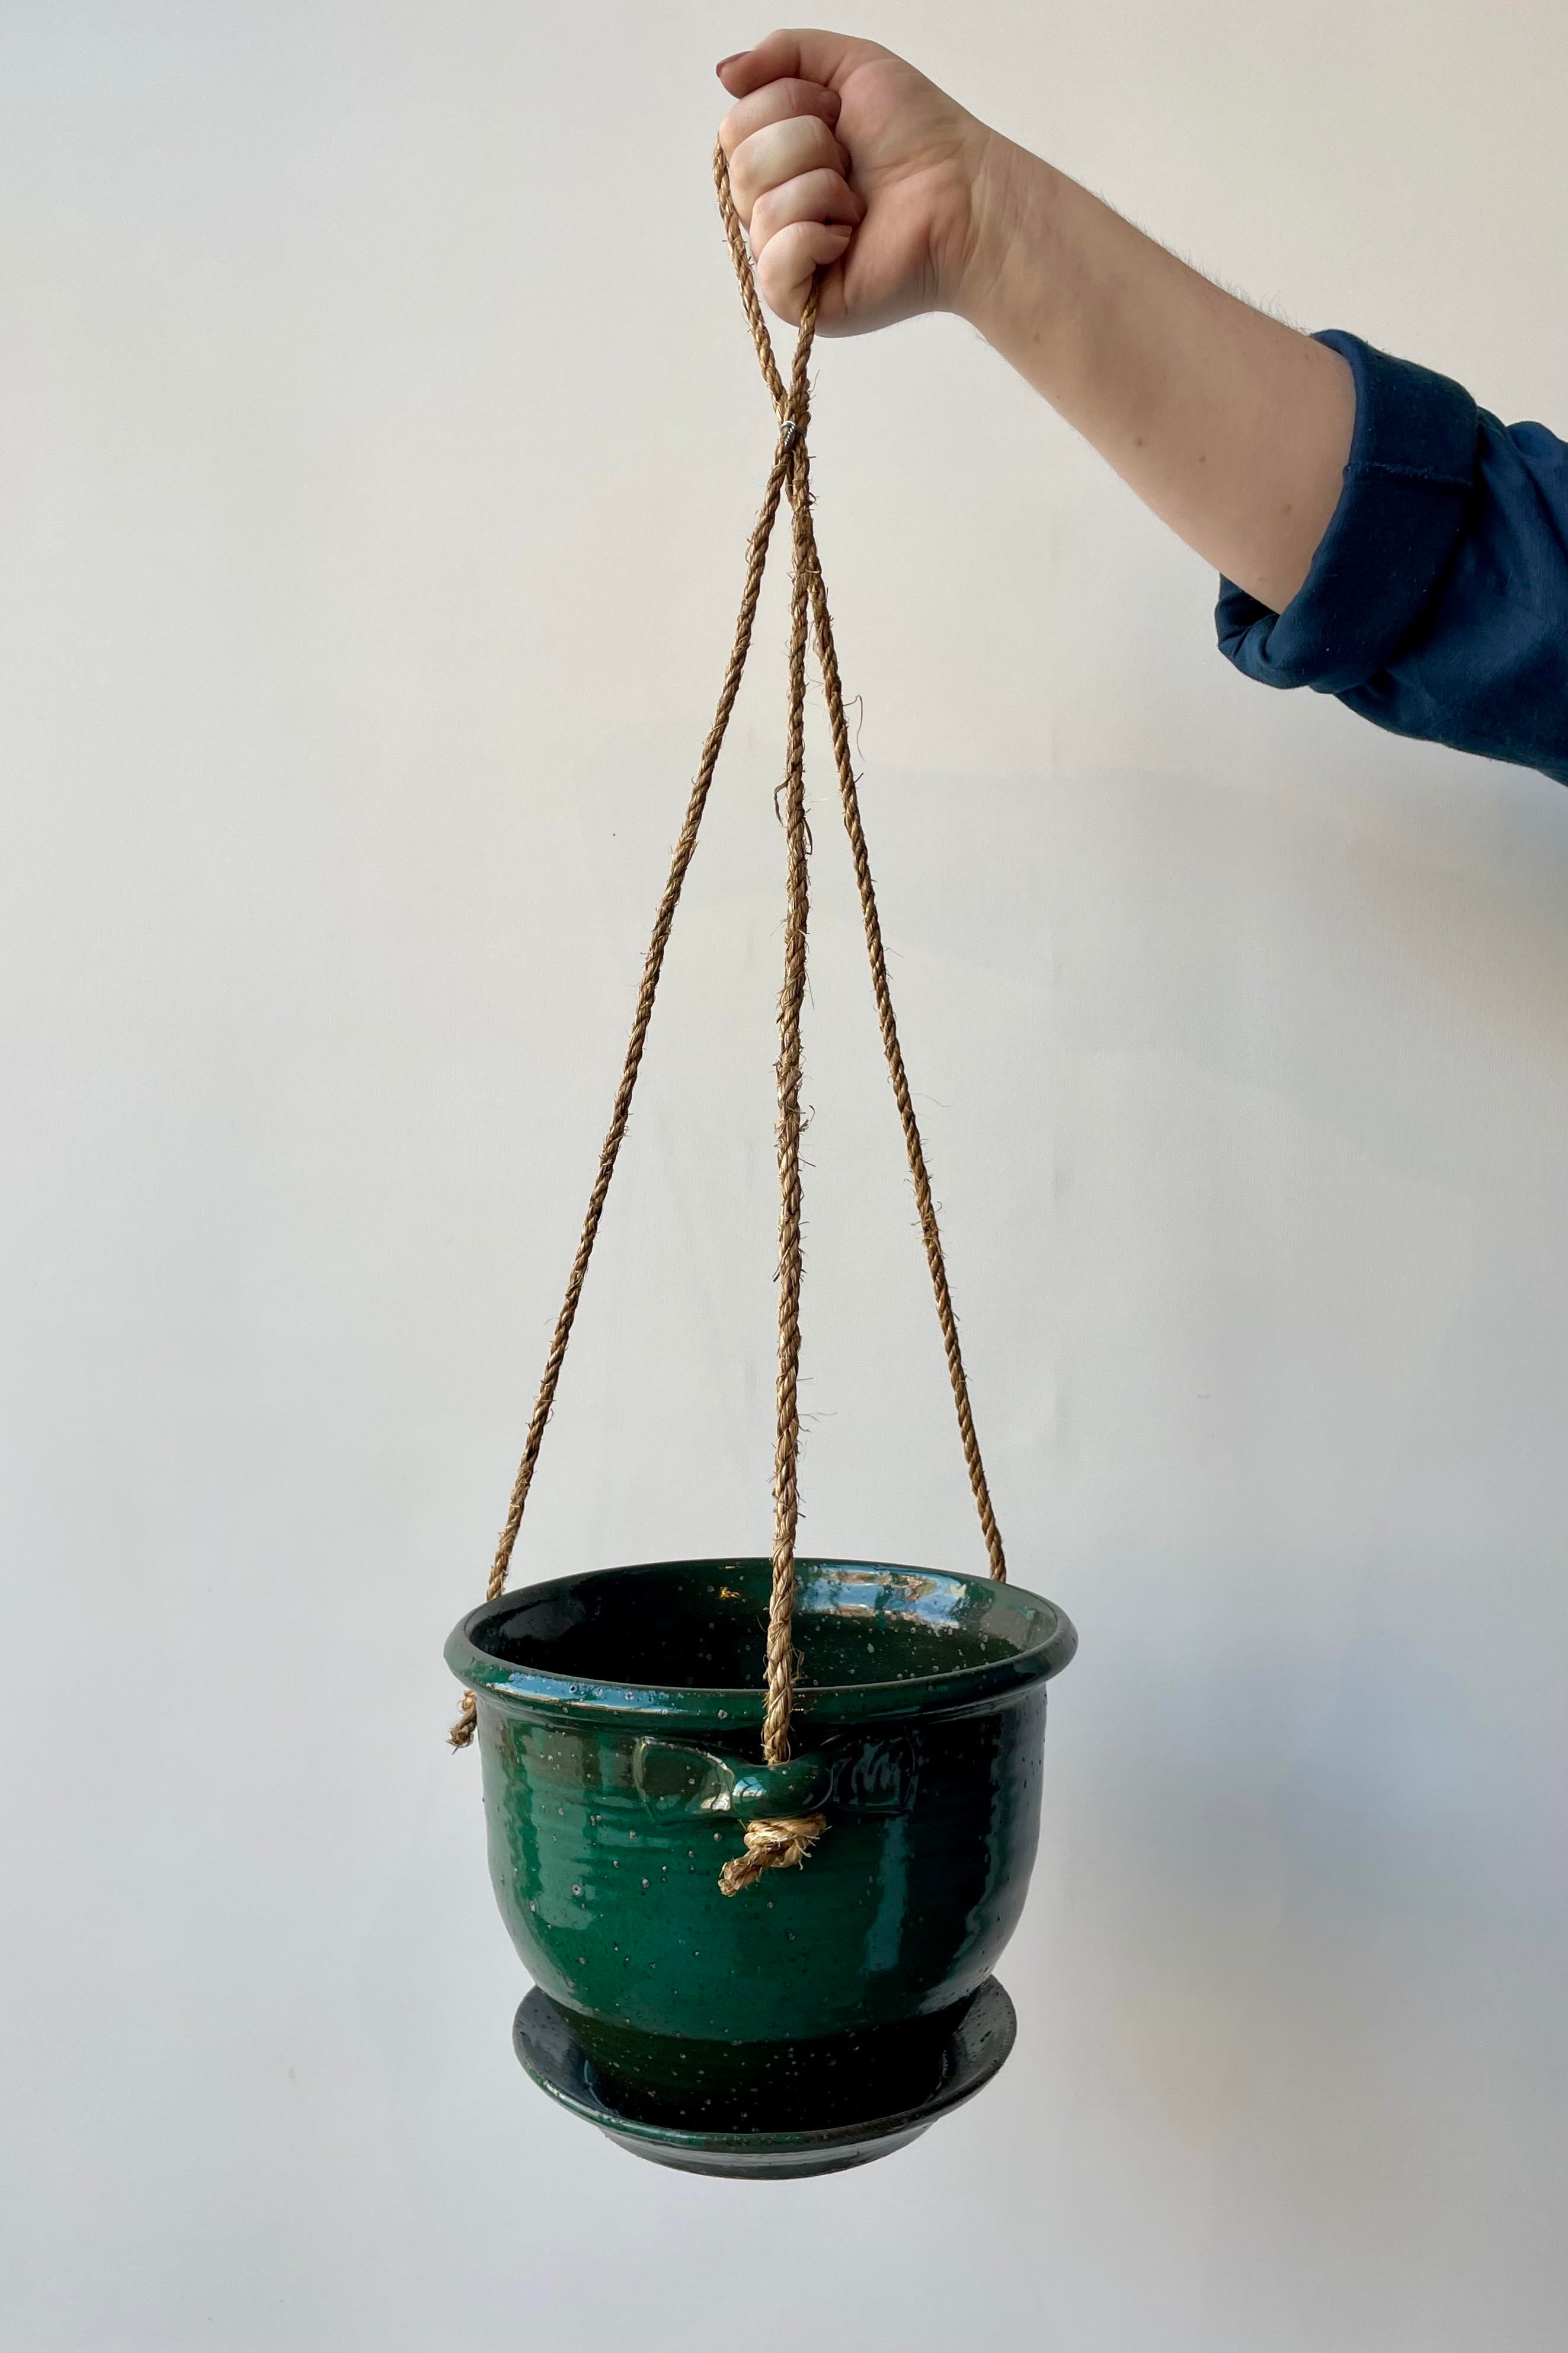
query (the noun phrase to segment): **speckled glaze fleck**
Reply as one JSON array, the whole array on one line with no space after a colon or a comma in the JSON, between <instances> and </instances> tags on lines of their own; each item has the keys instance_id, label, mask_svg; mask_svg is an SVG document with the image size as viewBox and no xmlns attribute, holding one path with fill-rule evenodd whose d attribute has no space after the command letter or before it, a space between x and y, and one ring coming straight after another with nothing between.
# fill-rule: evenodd
<instances>
[{"instance_id":1,"label":"speckled glaze fleck","mask_svg":"<svg viewBox=\"0 0 1568 2353\"><path fill-rule=\"evenodd\" d=\"M1011 2053L1016 2021L1005 1990L993 1978L959 2009L955 2022L925 2064L888 2085L856 2078L850 2100L835 2081L822 2096L816 2043L787 2045L800 2059L797 2090L811 2096L792 2102L770 2096L761 2119L752 2103L657 2100L615 2091L587 2056L564 2010L535 1987L523 2000L514 2022L514 2044L521 2065L547 2094L627 2152L669 2168L719 2177L763 2180L807 2177L859 2167L906 2147L940 2118L970 2100L989 2083Z\"/></svg>"},{"instance_id":2,"label":"speckled glaze fleck","mask_svg":"<svg viewBox=\"0 0 1568 2353\"><path fill-rule=\"evenodd\" d=\"M504 1921L525 1964L623 2104L672 2099L752 2115L771 2098L783 2115L807 2042L816 2085L843 2059L865 2115L920 2073L994 1968L1021 1913L1037 1841L1046 1683L1077 1648L1072 1625L1047 1600L982 1578L873 1564L811 1560L799 1563L796 1637L801 1663L791 1764L772 1773L761 1764L762 1669L770 1564L754 1560L653 1564L538 1585L476 1609L448 1640L447 1662L477 1699L492 1880ZM752 1814L820 1810L829 1827L807 1862L726 1898L717 1882Z\"/></svg>"}]
</instances>

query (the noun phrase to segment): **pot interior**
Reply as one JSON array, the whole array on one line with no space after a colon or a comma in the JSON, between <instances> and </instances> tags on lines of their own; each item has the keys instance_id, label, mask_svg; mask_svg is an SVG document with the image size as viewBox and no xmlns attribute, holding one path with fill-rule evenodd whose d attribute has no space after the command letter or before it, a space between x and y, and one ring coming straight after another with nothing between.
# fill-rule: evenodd
<instances>
[{"instance_id":1,"label":"pot interior","mask_svg":"<svg viewBox=\"0 0 1568 2353\"><path fill-rule=\"evenodd\" d=\"M609 1685L705 1692L755 1691L763 1683L771 1564L752 1558L728 1562L675 1562L605 1571L506 1595L466 1621L467 1638L485 1658L529 1673ZM1050 1673L1071 1655L1071 1626L1052 1605L1018 1588L973 1577L874 1564L798 1561L795 1626L801 1694L947 1678L1031 1662L1038 1674Z\"/></svg>"}]
</instances>

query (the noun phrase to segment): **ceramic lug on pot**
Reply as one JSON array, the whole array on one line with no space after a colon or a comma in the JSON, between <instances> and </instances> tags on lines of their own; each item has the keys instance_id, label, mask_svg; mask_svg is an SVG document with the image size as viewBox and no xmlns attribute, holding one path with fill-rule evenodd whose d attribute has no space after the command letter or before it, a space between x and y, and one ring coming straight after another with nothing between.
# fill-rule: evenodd
<instances>
[{"instance_id":1,"label":"ceramic lug on pot","mask_svg":"<svg viewBox=\"0 0 1568 2353\"><path fill-rule=\"evenodd\" d=\"M753 1560L658 1564L566 1578L505 1595L468 1614L448 1641L447 1662L477 1700L491 1874L502 1915L522 1959L594 2075L594 2096L637 2122L647 2104L705 2098L736 2129L810 2129L800 2083L853 2082L852 2116L826 2115L825 2130L912 2110L934 2093L944 2052L999 1957L1022 1908L1037 1841L1047 1681L1073 1656L1075 1630L1055 1606L1014 1586L935 1571L820 1559L797 1563L795 1757L772 1769L762 1763L763 1651L771 1564ZM827 1826L808 1861L728 1898L717 1880L753 1817L816 1812Z\"/></svg>"}]
</instances>

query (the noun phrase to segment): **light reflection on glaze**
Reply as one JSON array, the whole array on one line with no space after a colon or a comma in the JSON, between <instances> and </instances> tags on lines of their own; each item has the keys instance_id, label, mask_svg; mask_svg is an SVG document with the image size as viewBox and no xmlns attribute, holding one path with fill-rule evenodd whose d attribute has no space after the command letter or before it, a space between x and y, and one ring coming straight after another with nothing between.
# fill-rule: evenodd
<instances>
[{"instance_id":1,"label":"light reflection on glaze","mask_svg":"<svg viewBox=\"0 0 1568 2353\"><path fill-rule=\"evenodd\" d=\"M677 2042L721 2073L747 2065L746 2052L944 2013L989 1976L1019 1916L1037 1839L1046 1678L1070 1656L1075 1637L1047 1602L983 1580L853 1564L807 1564L802 1577L802 1639L866 1661L866 1681L805 1697L798 1751L821 1756L829 1830L804 1869L773 1874L734 1900L719 1894L718 1870L741 1847L732 1791L757 1783L756 1695L724 1686L631 1682L594 1677L595 1627L626 1647L608 1604L620 1593L658 1630L666 1658L724 1655L741 1611L765 1600L766 1563L673 1564L568 1581L478 1611L454 1637L447 1655L478 1697L492 1879L517 1950L542 1988L569 2009L602 2061L638 2082L669 2074ZM545 1655L561 1647L567 1674L484 1650L490 1625L514 1617L539 1629Z\"/></svg>"}]
</instances>

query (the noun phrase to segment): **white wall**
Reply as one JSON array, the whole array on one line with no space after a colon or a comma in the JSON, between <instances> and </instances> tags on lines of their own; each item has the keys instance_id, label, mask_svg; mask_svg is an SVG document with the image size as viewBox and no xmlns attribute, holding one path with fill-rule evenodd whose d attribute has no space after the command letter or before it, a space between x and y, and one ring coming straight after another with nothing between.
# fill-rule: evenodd
<instances>
[{"instance_id":1,"label":"white wall","mask_svg":"<svg viewBox=\"0 0 1568 2353\"><path fill-rule=\"evenodd\" d=\"M473 1761L443 1747L447 1626L478 1595L586 1190L648 919L726 646L770 424L710 211L711 60L763 27L723 5L495 0L14 0L1 10L4 1224L0 1229L8 1953L1 2003L14 2133L1 2202L0 2326L15 2353L1544 2353L1561 2344L1567 1507L1568 800L1539 777L1401 744L1316 701L1244 684L1212 648L1212 584L963 329L931 322L822 353L817 372L821 536L852 691L863 695L868 818L1000 1512L1021 1579L1057 1596L1080 1623L1048 1737L1048 1836L1005 1970L1023 2021L1017 2054L985 2099L911 2152L860 2175L766 2190L637 2168L547 2105L516 2070L507 2034L520 1978L485 1881ZM1468 381L1489 406L1563 423L1567 22L1557 0L1127 1L1116 10L889 0L859 20L1225 278L1310 324L1342 323ZM689 1550L763 1546L767 1526L780 607L770 600L521 1555L523 1576ZM885 1557L979 1563L819 756L805 1541Z\"/></svg>"}]
</instances>

